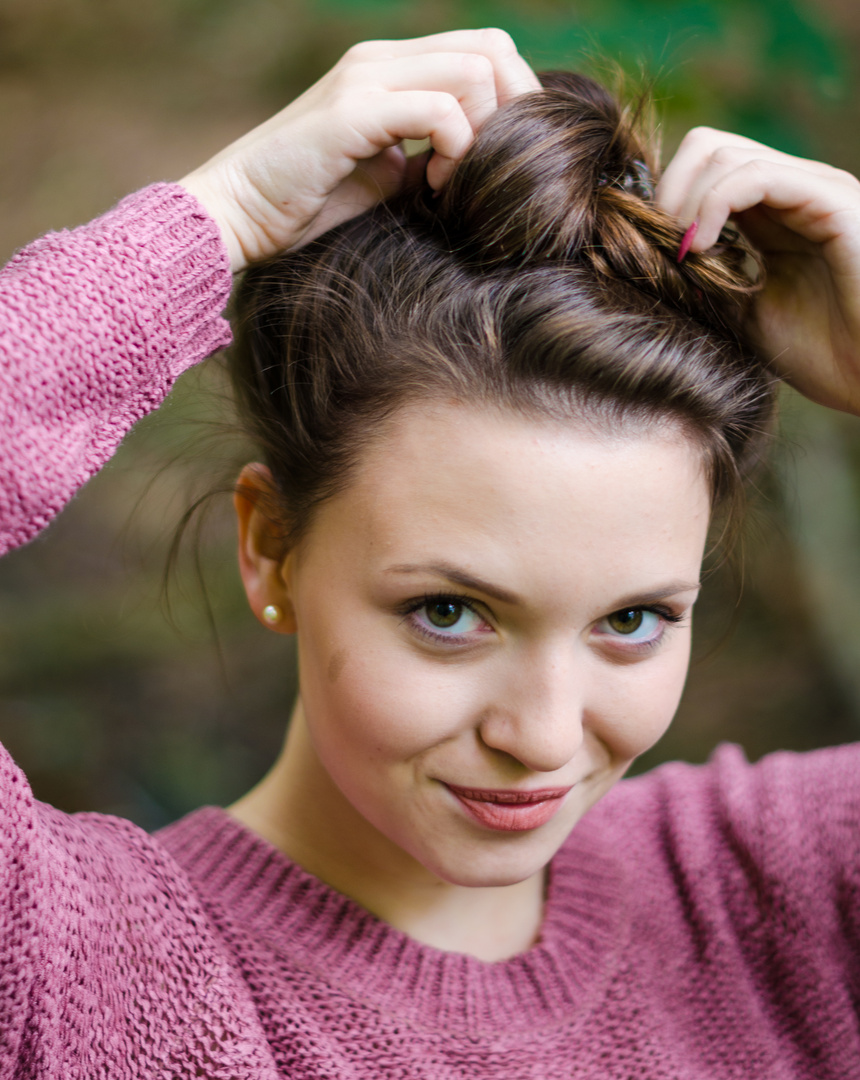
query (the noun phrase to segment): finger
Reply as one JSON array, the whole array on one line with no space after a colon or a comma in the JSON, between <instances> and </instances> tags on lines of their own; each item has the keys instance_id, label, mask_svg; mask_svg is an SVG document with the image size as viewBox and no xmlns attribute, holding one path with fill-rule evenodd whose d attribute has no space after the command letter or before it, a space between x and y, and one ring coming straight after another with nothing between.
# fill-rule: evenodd
<instances>
[{"instance_id":1,"label":"finger","mask_svg":"<svg viewBox=\"0 0 860 1080\"><path fill-rule=\"evenodd\" d=\"M745 211L736 212L732 216L732 221L759 252L766 256L772 253L799 253L810 254L814 252L814 245L786 226L780 219L780 212L760 204Z\"/></svg>"},{"instance_id":2,"label":"finger","mask_svg":"<svg viewBox=\"0 0 860 1080\"><path fill-rule=\"evenodd\" d=\"M490 60L481 54L437 52L414 57L380 61L360 66L350 72L350 87L358 80L368 86L392 92L407 91L432 91L449 94L456 98L475 132L498 106L494 68Z\"/></svg>"},{"instance_id":3,"label":"finger","mask_svg":"<svg viewBox=\"0 0 860 1080\"><path fill-rule=\"evenodd\" d=\"M699 215L699 209L708 193L721 183L724 178L743 169L754 169L769 173L777 173L785 168L809 177L811 183L831 183L837 180L836 170L822 163L810 162L761 147L761 152L745 148L725 147L715 151L708 163L698 174L685 195L679 215L682 222L696 220Z\"/></svg>"},{"instance_id":4,"label":"finger","mask_svg":"<svg viewBox=\"0 0 860 1080\"><path fill-rule=\"evenodd\" d=\"M812 172L823 176L831 168L819 162L799 158L771 148L746 137L705 127L697 127L687 133L669 164L664 171L655 191L655 200L660 207L681 220L682 224L689 224L695 219L691 208L697 204L705 187L716 180L715 172L726 172L755 157L794 166L802 165ZM704 177L710 169L712 175Z\"/></svg>"},{"instance_id":5,"label":"finger","mask_svg":"<svg viewBox=\"0 0 860 1080\"><path fill-rule=\"evenodd\" d=\"M529 65L520 55L512 38L504 31L493 27L476 30L451 31L412 39L369 41L353 46L339 63L347 65L353 62L374 62L387 58L407 58L434 52L469 53L486 57L493 64L497 99L500 105L524 93L540 90L540 83Z\"/></svg>"},{"instance_id":6,"label":"finger","mask_svg":"<svg viewBox=\"0 0 860 1080\"><path fill-rule=\"evenodd\" d=\"M848 188L843 182L812 174L805 168L780 164L776 167L771 161L756 159L748 162L724 176L704 194L696 211L699 227L690 250L704 251L717 242L721 231L731 214L739 214L758 206L778 212L779 221L805 240L815 244L825 244L844 233L846 219L860 215L860 184L856 194L849 198Z\"/></svg>"},{"instance_id":7,"label":"finger","mask_svg":"<svg viewBox=\"0 0 860 1080\"><path fill-rule=\"evenodd\" d=\"M428 137L434 153L428 165L427 178L431 186L438 188L445 182L459 159L464 155L474 138L474 132L457 98L447 93L431 91L410 91L392 92L380 91L373 95L367 95L358 102L359 112L354 118L354 126L376 151L392 146L404 139L422 140ZM361 158L373 156L370 152L356 154L351 146L345 146L344 151L349 158ZM375 100L373 108L367 106L372 96Z\"/></svg>"}]
</instances>

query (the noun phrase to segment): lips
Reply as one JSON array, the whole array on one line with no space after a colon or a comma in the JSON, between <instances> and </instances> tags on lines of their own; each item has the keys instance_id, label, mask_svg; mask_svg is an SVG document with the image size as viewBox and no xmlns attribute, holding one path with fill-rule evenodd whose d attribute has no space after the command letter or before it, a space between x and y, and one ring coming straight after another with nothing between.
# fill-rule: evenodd
<instances>
[{"instance_id":1,"label":"lips","mask_svg":"<svg viewBox=\"0 0 860 1080\"><path fill-rule=\"evenodd\" d=\"M476 789L447 784L447 787L471 817L490 829L513 832L526 831L537 828L549 821L559 809L571 787L541 789L529 791Z\"/></svg>"}]
</instances>

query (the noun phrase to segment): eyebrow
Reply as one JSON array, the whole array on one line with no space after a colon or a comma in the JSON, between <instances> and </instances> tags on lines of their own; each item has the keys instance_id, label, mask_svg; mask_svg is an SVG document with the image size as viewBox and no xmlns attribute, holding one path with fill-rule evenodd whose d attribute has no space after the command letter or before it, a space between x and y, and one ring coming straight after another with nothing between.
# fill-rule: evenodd
<instances>
[{"instance_id":1,"label":"eyebrow","mask_svg":"<svg viewBox=\"0 0 860 1080\"><path fill-rule=\"evenodd\" d=\"M502 588L448 563L427 564L429 565L409 564L398 565L386 568L385 573L410 574L429 573L447 580L466 588L483 593L507 604L520 605L525 603L518 595ZM645 607L680 593L699 591L701 582L671 581L664 586L647 592L627 597L619 603L616 610L621 610L625 608Z\"/></svg>"},{"instance_id":2,"label":"eyebrow","mask_svg":"<svg viewBox=\"0 0 860 1080\"><path fill-rule=\"evenodd\" d=\"M466 588L483 593L507 604L518 605L524 603L518 595L493 584L475 575L462 570L452 564L444 563L438 563L429 565L414 565L410 564L393 566L386 569L386 573L412 574L421 573L428 573L441 577Z\"/></svg>"},{"instance_id":3,"label":"eyebrow","mask_svg":"<svg viewBox=\"0 0 860 1080\"><path fill-rule=\"evenodd\" d=\"M621 610L626 608L645 607L675 595L688 592L700 592L701 582L674 581L658 589L625 598L616 610Z\"/></svg>"}]
</instances>

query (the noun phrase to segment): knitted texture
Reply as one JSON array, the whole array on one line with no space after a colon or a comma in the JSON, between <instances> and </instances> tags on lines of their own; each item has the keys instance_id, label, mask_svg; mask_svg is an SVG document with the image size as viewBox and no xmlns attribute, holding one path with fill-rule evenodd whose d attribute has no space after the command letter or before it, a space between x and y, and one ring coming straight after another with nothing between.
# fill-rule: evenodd
<instances>
[{"instance_id":1,"label":"knitted texture","mask_svg":"<svg viewBox=\"0 0 860 1080\"><path fill-rule=\"evenodd\" d=\"M860 1053L858 1016L860 905L857 847L859 750L848 747L802 755L778 754L749 767L735 747L723 747L706 767L672 765L619 785L580 822L553 861L541 939L531 951L493 964L419 945L314 878L217 807L204 807L151 837L123 820L96 814L66 815L33 800L23 776L5 753L0 758L0 1076L20 1080L222 1078L226 1080L395 1080L777 1080L857 1078Z\"/></svg>"},{"instance_id":2,"label":"knitted texture","mask_svg":"<svg viewBox=\"0 0 860 1080\"><path fill-rule=\"evenodd\" d=\"M184 868L251 991L281 1075L292 1078L472 1080L655 1080L855 1078L860 1074L860 952L860 871L857 856L860 750L849 747L803 755L777 754L751 768L736 747L722 747L706 768L674 764L619 785L580 822L554 860L540 943L523 955L495 965L419 945L337 894L216 808L203 809L156 835Z\"/></svg>"},{"instance_id":3,"label":"knitted texture","mask_svg":"<svg viewBox=\"0 0 860 1080\"><path fill-rule=\"evenodd\" d=\"M159 405L179 373L230 341L229 327L221 317L230 289L229 259L217 227L192 196L176 185L157 184L127 198L97 221L76 230L46 235L19 252L0 274L0 554L32 538L112 455L124 435L139 418Z\"/></svg>"},{"instance_id":4,"label":"knitted texture","mask_svg":"<svg viewBox=\"0 0 860 1080\"><path fill-rule=\"evenodd\" d=\"M704 767L673 765L616 786L577 826L552 863L540 942L523 955L495 964L419 945L314 878L217 807L202 808L152 837L126 821L98 814L67 815L36 801L20 769L0 747L0 1080L327 1080L846 1080L860 1076L860 872L857 854L860 748L846 747L805 755L777 754L749 767L735 748L725 747ZM110 454L135 419L159 402L177 373L228 339L220 313L230 285L225 256L213 224L180 188L160 185L137 194L92 226L37 241L0 274L3 362L0 384L0 533L7 548L32 536Z\"/></svg>"}]
</instances>

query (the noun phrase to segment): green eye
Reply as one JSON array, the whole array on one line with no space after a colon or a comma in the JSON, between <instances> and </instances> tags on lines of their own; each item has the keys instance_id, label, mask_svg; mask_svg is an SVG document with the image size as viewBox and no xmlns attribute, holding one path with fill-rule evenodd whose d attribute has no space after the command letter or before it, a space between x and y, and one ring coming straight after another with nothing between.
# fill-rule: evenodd
<instances>
[{"instance_id":1,"label":"green eye","mask_svg":"<svg viewBox=\"0 0 860 1080\"><path fill-rule=\"evenodd\" d=\"M606 618L607 623L614 631L620 634L627 635L635 633L642 625L645 612L640 609L628 609L615 612Z\"/></svg>"},{"instance_id":2,"label":"green eye","mask_svg":"<svg viewBox=\"0 0 860 1080\"><path fill-rule=\"evenodd\" d=\"M472 639L476 631L489 630L481 616L466 599L461 600L455 595L439 595L422 598L407 614L408 618L415 630L435 643L462 644Z\"/></svg>"},{"instance_id":3,"label":"green eye","mask_svg":"<svg viewBox=\"0 0 860 1080\"><path fill-rule=\"evenodd\" d=\"M425 609L428 621L435 627L442 629L448 629L455 625L463 615L463 604L446 600L442 600L428 604Z\"/></svg>"}]
</instances>

